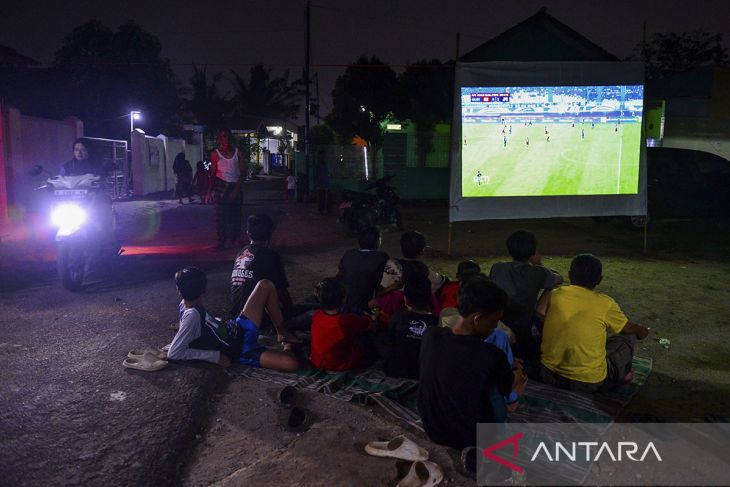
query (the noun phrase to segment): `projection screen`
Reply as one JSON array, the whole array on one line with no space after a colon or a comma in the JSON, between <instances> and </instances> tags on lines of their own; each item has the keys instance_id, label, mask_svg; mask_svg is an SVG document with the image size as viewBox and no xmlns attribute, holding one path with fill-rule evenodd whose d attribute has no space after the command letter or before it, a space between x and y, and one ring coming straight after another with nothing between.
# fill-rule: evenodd
<instances>
[{"instance_id":1,"label":"projection screen","mask_svg":"<svg viewBox=\"0 0 730 487\"><path fill-rule=\"evenodd\" d=\"M456 67L450 196L450 221L620 215L646 215L646 159L643 104L644 98L644 71L642 63L604 62L491 62L487 63L458 63Z\"/></svg>"}]
</instances>

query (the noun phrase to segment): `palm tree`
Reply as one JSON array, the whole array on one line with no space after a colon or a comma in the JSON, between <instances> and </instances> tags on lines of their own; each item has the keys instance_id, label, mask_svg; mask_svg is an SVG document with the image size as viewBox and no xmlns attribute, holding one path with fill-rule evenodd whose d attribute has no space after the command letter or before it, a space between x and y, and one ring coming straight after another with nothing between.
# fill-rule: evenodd
<instances>
[{"instance_id":1,"label":"palm tree","mask_svg":"<svg viewBox=\"0 0 730 487\"><path fill-rule=\"evenodd\" d=\"M301 81L297 80L290 83L288 69L282 76L272 77L272 67L266 67L262 64L256 64L250 69L248 81L235 72L231 70L234 94L232 99L234 116L255 116L286 119L296 118L300 105L296 101L301 95Z\"/></svg>"},{"instance_id":2,"label":"palm tree","mask_svg":"<svg viewBox=\"0 0 730 487\"><path fill-rule=\"evenodd\" d=\"M192 98L189 102L189 108L199 123L216 124L219 120L225 116L228 109L227 104L227 100L219 94L217 85L222 78L222 73L218 72L212 75L211 81L209 84L207 73L207 65L200 68L193 64L193 74L190 79L190 84L192 93Z\"/></svg>"}]
</instances>

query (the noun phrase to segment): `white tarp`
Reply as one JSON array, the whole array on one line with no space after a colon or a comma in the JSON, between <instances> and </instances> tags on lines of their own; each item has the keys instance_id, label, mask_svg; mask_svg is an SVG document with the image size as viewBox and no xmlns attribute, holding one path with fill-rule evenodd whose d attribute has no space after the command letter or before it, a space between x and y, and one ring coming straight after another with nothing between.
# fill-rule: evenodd
<instances>
[{"instance_id":1,"label":"white tarp","mask_svg":"<svg viewBox=\"0 0 730 487\"><path fill-rule=\"evenodd\" d=\"M489 62L484 63L457 63L455 84L450 197L450 221L467 221L474 220L625 215L645 215L647 206L646 197L646 162L645 133L642 121L641 130L638 189L637 194L613 194L570 196L506 196L462 197L462 132L461 87L591 86L644 85L644 69L642 63L604 62ZM526 173L524 178L530 178L532 174Z\"/></svg>"}]
</instances>

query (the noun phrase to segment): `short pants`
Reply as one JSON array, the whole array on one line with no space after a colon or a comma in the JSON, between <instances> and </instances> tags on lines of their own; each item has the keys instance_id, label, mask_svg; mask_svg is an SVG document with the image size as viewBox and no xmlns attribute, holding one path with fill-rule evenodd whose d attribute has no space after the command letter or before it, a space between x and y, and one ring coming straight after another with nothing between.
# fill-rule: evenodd
<instances>
[{"instance_id":1,"label":"short pants","mask_svg":"<svg viewBox=\"0 0 730 487\"><path fill-rule=\"evenodd\" d=\"M240 326L243 331L241 350L241 354L239 360L239 364L255 367L260 367L260 359L261 355L266 349L258 344L259 328L256 324L241 314L235 321Z\"/></svg>"}]
</instances>

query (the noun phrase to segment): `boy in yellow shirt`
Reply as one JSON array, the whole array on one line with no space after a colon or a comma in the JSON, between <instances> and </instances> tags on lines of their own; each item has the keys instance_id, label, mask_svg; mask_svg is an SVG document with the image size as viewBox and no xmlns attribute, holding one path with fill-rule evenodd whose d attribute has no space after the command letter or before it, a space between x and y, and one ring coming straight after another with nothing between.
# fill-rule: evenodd
<instances>
[{"instance_id":1,"label":"boy in yellow shirt","mask_svg":"<svg viewBox=\"0 0 730 487\"><path fill-rule=\"evenodd\" d=\"M571 285L561 287L546 295L538 305L538 312L545 315L541 353L541 378L545 383L565 389L590 393L608 389L621 383L628 383L633 379L632 358L635 339L643 339L650 333L648 328L630 321L612 298L593 290L602 281L602 265L600 260L591 254L580 254L572 260L569 274Z\"/></svg>"}]
</instances>

